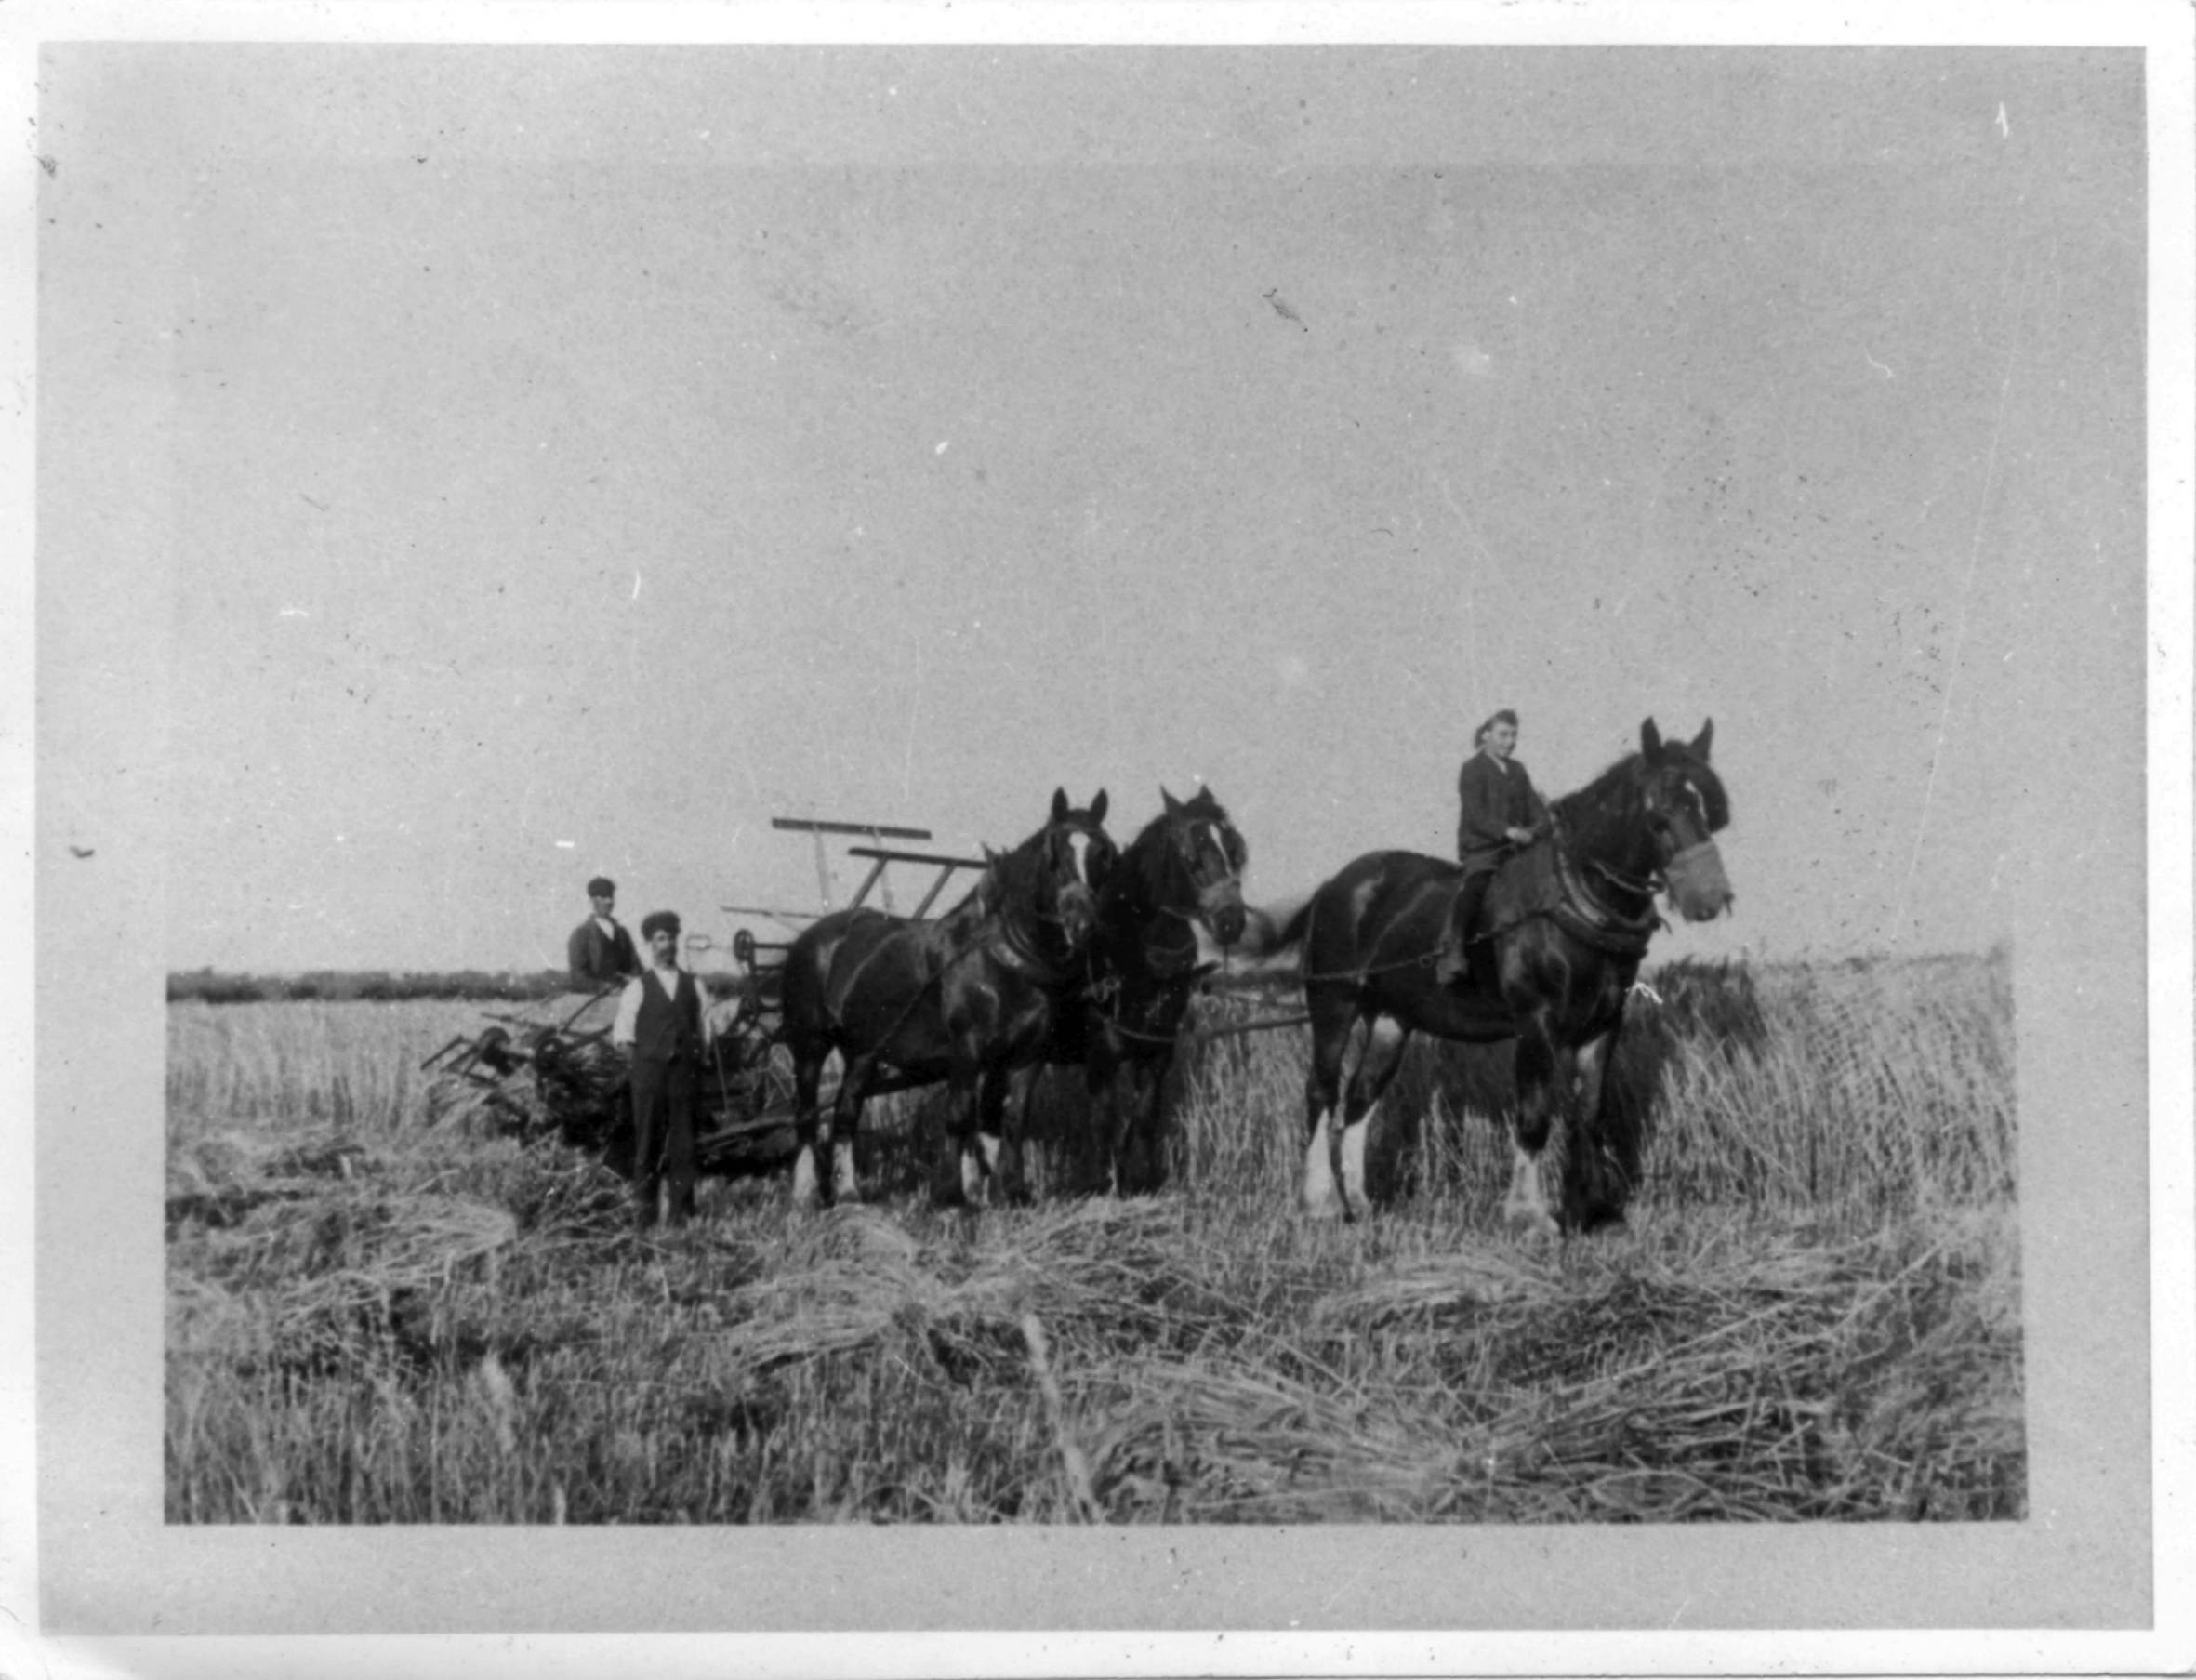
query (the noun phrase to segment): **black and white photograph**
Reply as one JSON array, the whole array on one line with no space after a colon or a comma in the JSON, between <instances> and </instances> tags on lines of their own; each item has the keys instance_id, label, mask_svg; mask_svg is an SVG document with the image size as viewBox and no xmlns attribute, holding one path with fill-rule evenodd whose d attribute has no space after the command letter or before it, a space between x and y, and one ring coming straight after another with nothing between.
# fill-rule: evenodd
<instances>
[{"instance_id":1,"label":"black and white photograph","mask_svg":"<svg viewBox=\"0 0 2196 1680\"><path fill-rule=\"evenodd\" d=\"M2189 16L2164 7L2017 9L2005 29L1886 7L1796 35L1719 8L456 8L446 34L400 7L52 10L21 38L26 370L23 734L36 1120L8 1158L35 1264L36 1623L49 1634L150 1642L112 1672L186 1672L175 1634L724 1634L747 1673L1718 1672L2167 1666L2191 1631L2164 1591L2188 1489L2189 428Z\"/></svg>"}]
</instances>

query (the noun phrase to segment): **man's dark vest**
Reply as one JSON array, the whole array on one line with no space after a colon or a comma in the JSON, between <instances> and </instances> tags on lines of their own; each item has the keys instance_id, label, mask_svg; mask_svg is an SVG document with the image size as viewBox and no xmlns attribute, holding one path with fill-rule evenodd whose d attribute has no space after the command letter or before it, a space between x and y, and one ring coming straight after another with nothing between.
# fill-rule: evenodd
<instances>
[{"instance_id":1,"label":"man's dark vest","mask_svg":"<svg viewBox=\"0 0 2196 1680\"><path fill-rule=\"evenodd\" d=\"M645 974L640 982L642 991L635 1030L634 1053L636 1060L660 1064L699 1061L701 1032L699 987L689 972L679 970L676 999L667 999L660 985Z\"/></svg>"}]
</instances>

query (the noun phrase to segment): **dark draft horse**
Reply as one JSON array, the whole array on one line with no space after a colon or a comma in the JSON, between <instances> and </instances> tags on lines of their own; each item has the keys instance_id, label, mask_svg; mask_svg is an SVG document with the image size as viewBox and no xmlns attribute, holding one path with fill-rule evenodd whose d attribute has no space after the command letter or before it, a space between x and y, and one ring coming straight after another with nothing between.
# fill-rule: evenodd
<instances>
[{"instance_id":1,"label":"dark draft horse","mask_svg":"<svg viewBox=\"0 0 2196 1680\"><path fill-rule=\"evenodd\" d=\"M945 1147L933 1183L933 1199L943 1205L1023 1195L1019 1138L1003 1134L1010 1077L1040 1057L1052 1033L1057 990L1078 972L1096 922L1097 897L1118 853L1103 825L1107 800L1102 790L1086 810L1073 809L1058 789L1046 825L1009 853L991 853L978 883L958 906L934 921L915 921L865 906L829 914L804 929L789 948L782 975L782 1038L794 1058L797 1145L793 1196L797 1207L859 1195L854 1147L863 1103L880 1091L946 1081L953 1090ZM834 1105L827 1116L817 1101L821 1072L831 1051L840 1052L844 1067Z\"/></svg>"},{"instance_id":2,"label":"dark draft horse","mask_svg":"<svg viewBox=\"0 0 2196 1680\"><path fill-rule=\"evenodd\" d=\"M1062 999L1046 1060L1052 1065L1082 1065L1091 1101L1084 1165L1086 1182L1104 1176L1116 1195L1158 1189L1166 1175L1162 1106L1165 1079L1176 1052L1190 998L1208 967L1200 961L1199 928L1224 948L1243 937L1247 919L1240 881L1248 849L1223 807L1207 787L1182 801L1161 787L1163 809L1122 852L1101 892L1085 977Z\"/></svg>"},{"instance_id":3,"label":"dark draft horse","mask_svg":"<svg viewBox=\"0 0 2196 1680\"><path fill-rule=\"evenodd\" d=\"M1447 989L1434 980L1435 955L1462 873L1457 865L1402 851L1360 856L1322 886L1282 929L1278 945L1301 942L1315 1052L1307 1084L1307 1147L1303 1203L1314 1215L1352 1217L1365 1197L1364 1154L1369 1118L1396 1072L1412 1032L1468 1042L1516 1038L1513 1180L1502 1210L1511 1222L1542 1232L1586 1231L1621 1220L1638 1171L1638 1140L1609 1126L1603 1078L1621 1028L1625 1002L1658 919L1653 898L1661 890L1688 920L1713 919L1733 901L1713 835L1729 822L1728 798L1709 762L1712 721L1689 743L1664 741L1651 718L1642 725L1640 749L1553 806L1553 833L1505 859L1482 906L1486 935L1467 983ZM1541 1174L1541 1155L1557 1118L1563 1118L1566 1163L1559 1205L1552 1216ZM1343 1111L1336 1117L1345 1050L1358 1023L1366 1038ZM1402 1035L1383 1066L1373 1072L1375 1027L1383 1016L1398 1024Z\"/></svg>"}]
</instances>

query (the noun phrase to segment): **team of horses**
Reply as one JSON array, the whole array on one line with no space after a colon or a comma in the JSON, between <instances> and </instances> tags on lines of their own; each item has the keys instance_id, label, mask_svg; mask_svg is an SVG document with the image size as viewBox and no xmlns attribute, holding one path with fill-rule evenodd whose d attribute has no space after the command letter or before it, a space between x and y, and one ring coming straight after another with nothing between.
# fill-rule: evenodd
<instances>
[{"instance_id":1,"label":"team of horses","mask_svg":"<svg viewBox=\"0 0 2196 1680\"><path fill-rule=\"evenodd\" d=\"M1045 823L1012 851L993 853L968 896L933 922L862 907L822 917L791 944L782 979L783 1037L796 1065L796 1205L859 1196L856 1146L863 1104L882 1091L945 1082L952 1092L932 1195L943 1206L1024 1198L1024 1091L1044 1065L1080 1066L1091 1099L1091 1163L1118 1195L1152 1190L1165 1178L1162 1088L1211 951L1263 957L1299 946L1314 1050L1306 1088L1303 1208L1315 1216L1354 1219L1369 1206L1365 1140L1413 1034L1461 1041L1516 1040L1513 1181L1503 1209L1513 1222L1539 1231L1588 1231L1620 1220L1640 1172L1635 1131L1611 1125L1606 1074L1662 897L1689 921L1713 919L1733 900L1713 836L1731 820L1727 796L1710 761L1712 723L1688 742L1666 740L1648 719L1637 749L1553 805L1546 835L1505 858L1486 895L1464 983L1438 985L1435 959L1463 873L1457 864L1398 850L1360 855L1291 908L1253 912L1241 896L1248 847L1209 788L1184 800L1162 789L1162 809L1124 850L1105 833L1106 793L1078 808L1058 789ZM1543 1151L1560 1127L1564 1172L1553 1202L1541 1179ZM835 1051L843 1071L828 1109L818 1099L822 1071ZM1382 1022L1400 1029L1382 1052ZM1344 1087L1352 1042L1362 1044Z\"/></svg>"}]
</instances>

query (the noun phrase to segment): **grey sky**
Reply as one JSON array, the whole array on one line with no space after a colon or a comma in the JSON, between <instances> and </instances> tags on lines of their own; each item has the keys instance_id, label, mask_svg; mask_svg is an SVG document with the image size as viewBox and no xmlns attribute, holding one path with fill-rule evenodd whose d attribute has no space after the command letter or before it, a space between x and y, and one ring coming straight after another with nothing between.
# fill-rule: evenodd
<instances>
[{"instance_id":1,"label":"grey sky","mask_svg":"<svg viewBox=\"0 0 2196 1680\"><path fill-rule=\"evenodd\" d=\"M168 693L168 962L237 967L529 965L554 959L592 871L617 875L628 912L668 905L721 933L720 901L811 902L811 853L766 826L779 813L926 824L952 847L1018 839L1054 788L1111 790L1121 837L1206 777L1251 841L1253 898L1298 893L1371 846L1447 852L1470 727L1498 704L1524 713L1521 756L1551 794L1578 786L1634 743L1643 716L1687 736L1710 715L1737 818L1726 844L1739 919L1657 947L1710 954L1970 947L2007 934L2028 834L2104 760L2139 765L2143 584L2143 131L2138 59L2107 52L1554 49L389 49L72 46L48 51L39 131L62 165L41 188L42 554L82 571L148 530L172 546ZM2124 698L2125 739L2080 734L2100 691ZM2099 814L2100 845L2141 847L2140 805Z\"/></svg>"}]
</instances>

